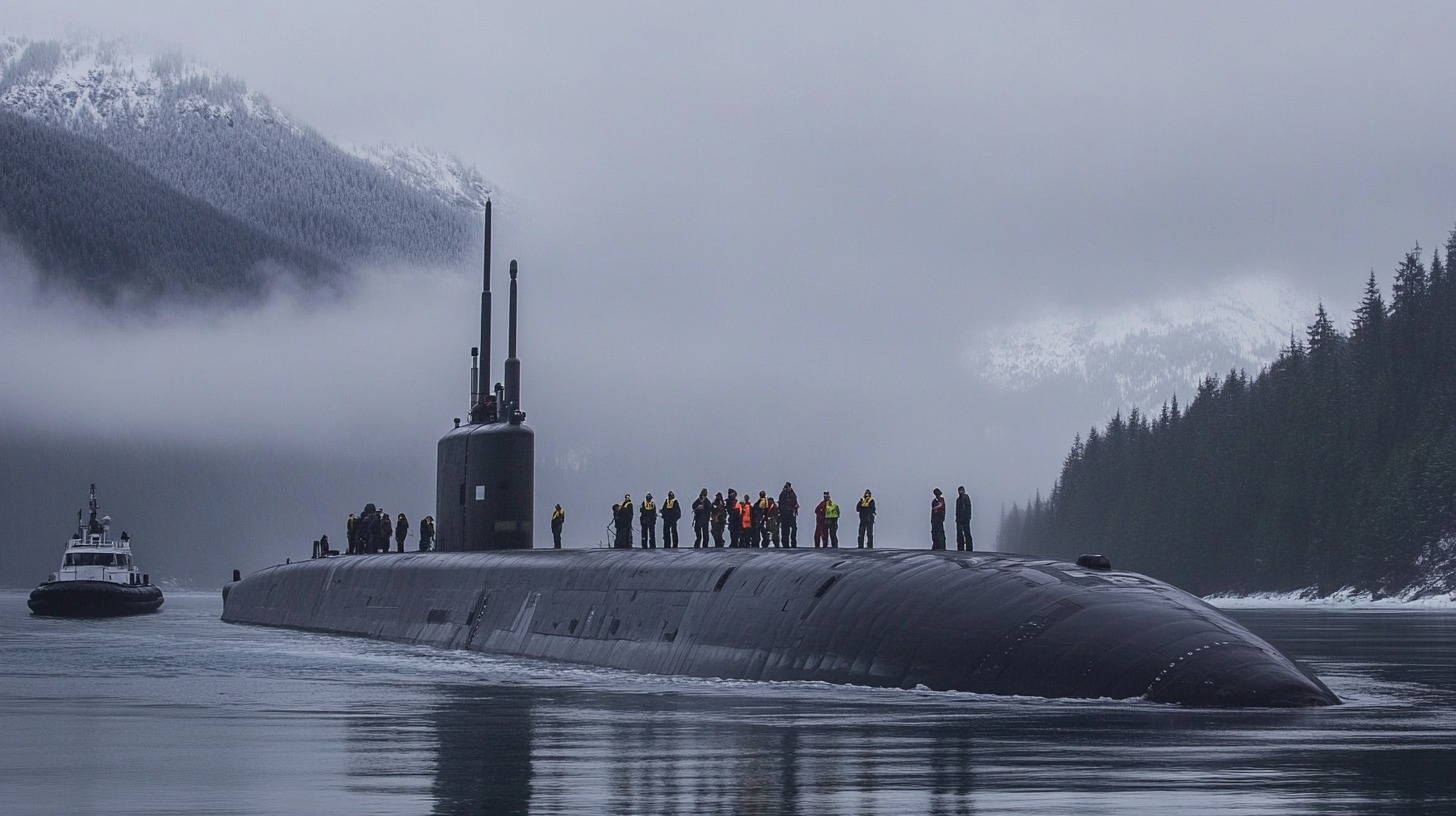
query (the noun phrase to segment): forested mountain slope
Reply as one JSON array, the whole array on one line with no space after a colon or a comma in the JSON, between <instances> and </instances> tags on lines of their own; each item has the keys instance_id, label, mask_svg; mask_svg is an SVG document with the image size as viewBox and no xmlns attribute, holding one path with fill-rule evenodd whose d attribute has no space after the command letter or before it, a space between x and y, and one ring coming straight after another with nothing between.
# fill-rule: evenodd
<instances>
[{"instance_id":1,"label":"forested mountain slope","mask_svg":"<svg viewBox=\"0 0 1456 816\"><path fill-rule=\"evenodd\" d=\"M1427 267L1418 246L1398 264L1388 306L1372 272L1348 337L1338 331L1321 305L1303 338L1292 338L1280 358L1252 379L1240 371L1205 379L1186 411L1173 402L1152 418L1133 411L1075 441L1050 496L1013 508L1003 521L997 544L1003 549L1073 557L1082 552L1106 552L1118 566L1149 573L1201 593L1291 590L1312 587L1324 594L1347 586L1377 592L1399 592L1429 579L1432 563L1446 557L1456 530L1456 279L1449 266L1456 247L1454 230L1444 256L1435 251Z\"/></svg>"},{"instance_id":2,"label":"forested mountain slope","mask_svg":"<svg viewBox=\"0 0 1456 816\"><path fill-rule=\"evenodd\" d=\"M129 160L91 140L0 110L0 215L0 232L9 235L40 270L66 270L42 279L44 284L79 287L88 299L111 304L128 297L137 302L160 298L209 299L221 296L255 298L263 294L271 282L283 276L311 285L335 279L339 264L311 250L273 236L206 203L180 193Z\"/></svg>"},{"instance_id":3,"label":"forested mountain slope","mask_svg":"<svg viewBox=\"0 0 1456 816\"><path fill-rule=\"evenodd\" d=\"M479 233L479 213L490 190L478 173L459 162L416 149L379 148L349 152L291 119L241 81L177 57L139 57L122 44L99 41L41 42L0 38L0 108L107 146L174 190L227 214L287 245L302 247L331 261L332 267L313 267L320 274L339 274L363 263L448 266L469 257ZM79 275L81 271L51 265L41 271L50 275ZM193 275L205 276L212 267L198 267ZM80 220L82 213L64 213L65 219Z\"/></svg>"}]
</instances>

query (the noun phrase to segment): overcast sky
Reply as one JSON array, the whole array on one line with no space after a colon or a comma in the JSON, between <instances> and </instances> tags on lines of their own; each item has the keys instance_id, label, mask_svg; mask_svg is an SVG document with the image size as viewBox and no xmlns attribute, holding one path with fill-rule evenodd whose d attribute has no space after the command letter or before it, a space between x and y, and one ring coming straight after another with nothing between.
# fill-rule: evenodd
<instances>
[{"instance_id":1,"label":"overcast sky","mask_svg":"<svg viewBox=\"0 0 1456 816\"><path fill-rule=\"evenodd\" d=\"M1346 314L1371 268L1383 279L1412 244L1443 244L1456 216L1456 4L1446 3L591 3L0 2L2 33L40 38L84 32L176 49L244 80L292 115L338 141L411 143L461 156L500 186L513 209L497 257L523 260L526 405L534 426L579 429L542 438L543 456L611 458L624 483L669 469L687 485L731 467L769 488L789 469L838 472L855 493L889 460L918 507L931 482L950 488L968 470L996 500L1050 487L1057 462L986 461L1005 428L977 418L964 353L985 331L1053 309L1113 310L1257 275L1280 279ZM470 345L469 282L460 307L409 312L409 321L461 323L449 351ZM1027 427L1018 430L1064 452L1072 429ZM428 367L462 373L467 359L460 353Z\"/></svg>"}]
</instances>

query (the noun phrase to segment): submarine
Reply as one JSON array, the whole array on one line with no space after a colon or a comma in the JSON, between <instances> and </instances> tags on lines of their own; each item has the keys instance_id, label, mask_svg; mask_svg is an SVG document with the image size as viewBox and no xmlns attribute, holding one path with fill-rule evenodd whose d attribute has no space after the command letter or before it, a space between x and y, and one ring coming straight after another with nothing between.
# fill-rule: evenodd
<instances>
[{"instance_id":1,"label":"submarine","mask_svg":"<svg viewBox=\"0 0 1456 816\"><path fill-rule=\"evenodd\" d=\"M339 634L654 674L760 681L800 681L1047 698L1135 700L1200 707L1308 707L1341 702L1317 676L1203 600L1145 575L1115 570L1100 556L1072 563L1014 554L918 550L758 549L533 549L535 439L522 411L517 340L517 264L511 261L508 348L503 382L490 389L490 208L487 202L480 345L472 350L470 411L438 442L436 482L437 552L331 556L267 567L224 586L222 621Z\"/></svg>"}]
</instances>

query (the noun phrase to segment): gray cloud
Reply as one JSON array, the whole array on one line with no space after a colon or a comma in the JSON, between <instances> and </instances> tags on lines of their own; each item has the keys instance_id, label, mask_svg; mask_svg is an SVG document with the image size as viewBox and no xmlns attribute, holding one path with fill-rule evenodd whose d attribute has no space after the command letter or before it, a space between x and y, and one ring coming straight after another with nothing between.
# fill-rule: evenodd
<instances>
[{"instance_id":1,"label":"gray cloud","mask_svg":"<svg viewBox=\"0 0 1456 816\"><path fill-rule=\"evenodd\" d=\"M515 217L501 229L497 261L523 260L525 399L545 459L538 496L563 496L586 517L623 489L770 488L791 477L812 491L829 482L843 495L879 487L883 523L919 536L927 488L965 482L984 496L983 511L1049 486L1072 434L1103 418L1103 408L997 401L966 366L964 351L990 333L1054 308L1106 313L1266 272L1347 312L1369 267L1384 275L1413 243L1443 241L1456 215L1449 77L1456 76L1456 8L1446 4L952 4L516 5L24 3L0 2L6 32L50 37L79 22L97 32L174 45L246 80L300 120L341 141L415 143L461 155L514 196ZM154 329L99 329L106 378L139 433L209 433L215 417L238 442L338 449L361 437L430 454L437 429L462 410L476 284L470 277L371 278L347 305L300 308L281 301L255 317L179 318ZM89 346L44 322L54 315L6 307L7 337L42 338L55 355L8 363L6 374L36 385L36 395L6 397L5 411L37 421L71 416L59 394ZM379 313L379 324L360 331L356 313ZM376 375L387 398L373 399L364 384Z\"/></svg>"}]
</instances>

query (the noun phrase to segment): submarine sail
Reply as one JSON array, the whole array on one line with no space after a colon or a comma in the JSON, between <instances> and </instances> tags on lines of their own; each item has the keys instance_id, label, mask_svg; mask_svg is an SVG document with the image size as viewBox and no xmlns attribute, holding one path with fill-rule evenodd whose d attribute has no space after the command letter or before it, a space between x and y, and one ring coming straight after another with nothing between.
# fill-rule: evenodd
<instances>
[{"instance_id":1,"label":"submarine sail","mask_svg":"<svg viewBox=\"0 0 1456 816\"><path fill-rule=\"evenodd\" d=\"M510 261L508 352L503 384L489 389L491 365L491 203L486 202L479 372L472 363L471 404L466 425L456 419L456 427L438 441L435 513L438 550L449 552L531 549L533 544L535 438L533 430L524 424L525 414L520 405L520 362L517 356L517 262Z\"/></svg>"}]
</instances>

